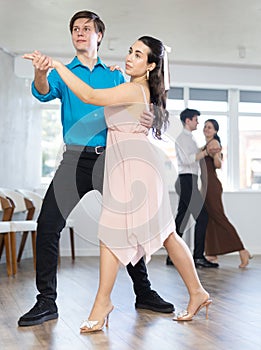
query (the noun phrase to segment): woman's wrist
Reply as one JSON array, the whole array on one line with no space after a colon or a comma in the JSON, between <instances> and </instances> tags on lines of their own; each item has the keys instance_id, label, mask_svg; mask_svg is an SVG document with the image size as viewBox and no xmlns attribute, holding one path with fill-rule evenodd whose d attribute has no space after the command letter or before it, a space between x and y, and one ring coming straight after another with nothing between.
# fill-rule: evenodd
<instances>
[{"instance_id":1,"label":"woman's wrist","mask_svg":"<svg viewBox=\"0 0 261 350\"><path fill-rule=\"evenodd\" d=\"M53 68L58 69L59 69L60 66L61 68L62 63L60 61L54 60L52 62Z\"/></svg>"}]
</instances>

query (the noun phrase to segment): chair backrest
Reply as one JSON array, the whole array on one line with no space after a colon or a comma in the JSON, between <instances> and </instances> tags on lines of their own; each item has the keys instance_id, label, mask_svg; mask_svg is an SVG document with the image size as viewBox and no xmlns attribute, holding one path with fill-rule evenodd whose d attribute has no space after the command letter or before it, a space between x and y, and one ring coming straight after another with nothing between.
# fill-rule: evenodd
<instances>
[{"instance_id":1,"label":"chair backrest","mask_svg":"<svg viewBox=\"0 0 261 350\"><path fill-rule=\"evenodd\" d=\"M24 196L16 191L8 188L0 188L0 192L4 194L6 196L4 197L10 198L12 202L13 202L15 207L14 209L14 213L23 213L27 212L27 208L25 203Z\"/></svg>"},{"instance_id":2,"label":"chair backrest","mask_svg":"<svg viewBox=\"0 0 261 350\"><path fill-rule=\"evenodd\" d=\"M22 194L25 198L27 198L33 202L34 206L36 211L40 211L42 205L43 199L41 195L33 191L25 189L17 189L18 192Z\"/></svg>"},{"instance_id":3,"label":"chair backrest","mask_svg":"<svg viewBox=\"0 0 261 350\"><path fill-rule=\"evenodd\" d=\"M2 198L6 198L3 192L2 193L0 188L0 197ZM0 203L0 211L4 210L3 209L2 204L2 200Z\"/></svg>"},{"instance_id":4,"label":"chair backrest","mask_svg":"<svg viewBox=\"0 0 261 350\"><path fill-rule=\"evenodd\" d=\"M0 215L2 215L2 213L4 210L4 201L6 198L4 194L0 192Z\"/></svg>"},{"instance_id":5,"label":"chair backrest","mask_svg":"<svg viewBox=\"0 0 261 350\"><path fill-rule=\"evenodd\" d=\"M8 198L1 192L0 193L0 210L1 220L4 221L10 221L12 217L14 209L13 205L12 204Z\"/></svg>"}]
</instances>

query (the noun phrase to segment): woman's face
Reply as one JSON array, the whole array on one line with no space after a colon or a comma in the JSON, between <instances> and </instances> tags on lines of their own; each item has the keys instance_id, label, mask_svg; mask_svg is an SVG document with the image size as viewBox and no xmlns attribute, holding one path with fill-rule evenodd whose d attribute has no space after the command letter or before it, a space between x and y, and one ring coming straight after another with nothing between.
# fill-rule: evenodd
<instances>
[{"instance_id":1,"label":"woman's face","mask_svg":"<svg viewBox=\"0 0 261 350\"><path fill-rule=\"evenodd\" d=\"M149 47L145 45L142 41L137 41L129 48L129 53L126 57L125 64L125 70L126 74L134 78L145 76L148 69L151 68L152 64L147 63L149 51L150 51Z\"/></svg>"},{"instance_id":2,"label":"woman's face","mask_svg":"<svg viewBox=\"0 0 261 350\"><path fill-rule=\"evenodd\" d=\"M203 132L206 138L213 138L216 133L217 133L212 123L207 121L204 125Z\"/></svg>"}]
</instances>

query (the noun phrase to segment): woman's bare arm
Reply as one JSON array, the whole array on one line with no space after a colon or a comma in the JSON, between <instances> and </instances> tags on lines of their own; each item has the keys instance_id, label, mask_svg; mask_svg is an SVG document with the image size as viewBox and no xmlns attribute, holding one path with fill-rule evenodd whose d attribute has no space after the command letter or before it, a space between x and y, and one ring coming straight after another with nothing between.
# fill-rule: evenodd
<instances>
[{"instance_id":1,"label":"woman's bare arm","mask_svg":"<svg viewBox=\"0 0 261 350\"><path fill-rule=\"evenodd\" d=\"M213 139L215 140L210 141L208 145L207 146L207 151L208 153L213 159L215 167L216 168L220 169L222 166L222 159L221 148L220 144L217 140Z\"/></svg>"},{"instance_id":2,"label":"woman's bare arm","mask_svg":"<svg viewBox=\"0 0 261 350\"><path fill-rule=\"evenodd\" d=\"M100 106L106 106L110 105L119 104L138 103L143 102L143 97L138 86L136 84L128 83L121 84L115 87L106 89L94 89L84 82L70 71L64 64L47 56L49 60L51 67L55 68L63 81L74 93L81 100L86 103L95 105ZM23 56L25 59L36 60L37 55L37 51L30 54L24 54Z\"/></svg>"}]
</instances>

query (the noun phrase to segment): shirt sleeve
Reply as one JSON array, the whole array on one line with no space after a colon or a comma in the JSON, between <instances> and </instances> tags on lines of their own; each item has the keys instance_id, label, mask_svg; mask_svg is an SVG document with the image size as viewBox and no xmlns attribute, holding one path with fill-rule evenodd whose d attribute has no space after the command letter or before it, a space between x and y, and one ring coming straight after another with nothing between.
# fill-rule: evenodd
<instances>
[{"instance_id":1,"label":"shirt sleeve","mask_svg":"<svg viewBox=\"0 0 261 350\"><path fill-rule=\"evenodd\" d=\"M34 81L32 83L31 89L33 96L42 102L47 102L53 100L57 98L61 99L62 93L62 85L61 83L62 81L60 77L55 69L53 69L49 74L47 78L49 85L50 91L46 94L40 94L37 90L35 86Z\"/></svg>"},{"instance_id":2,"label":"shirt sleeve","mask_svg":"<svg viewBox=\"0 0 261 350\"><path fill-rule=\"evenodd\" d=\"M115 75L115 86L119 85L126 82L126 80L121 71L116 70L114 71Z\"/></svg>"},{"instance_id":3,"label":"shirt sleeve","mask_svg":"<svg viewBox=\"0 0 261 350\"><path fill-rule=\"evenodd\" d=\"M184 165L190 165L196 162L196 154L198 154L194 151L197 150L193 147L191 147L192 145L184 139L180 138L176 144L176 149L177 155L179 158L180 163Z\"/></svg>"}]
</instances>

